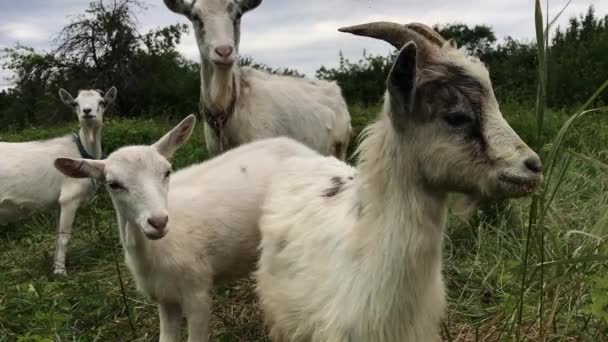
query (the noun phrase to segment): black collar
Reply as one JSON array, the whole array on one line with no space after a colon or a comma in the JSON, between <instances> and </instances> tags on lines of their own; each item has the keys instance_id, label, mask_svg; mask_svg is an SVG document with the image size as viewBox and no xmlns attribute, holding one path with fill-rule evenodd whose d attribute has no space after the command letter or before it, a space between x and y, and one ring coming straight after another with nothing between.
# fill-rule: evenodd
<instances>
[{"instance_id":1,"label":"black collar","mask_svg":"<svg viewBox=\"0 0 608 342\"><path fill-rule=\"evenodd\" d=\"M77 147L82 158L87 159L92 159L92 160L96 159L87 152L78 134L77 133L73 133L73 140ZM105 159L107 157L102 153L101 159Z\"/></svg>"}]
</instances>

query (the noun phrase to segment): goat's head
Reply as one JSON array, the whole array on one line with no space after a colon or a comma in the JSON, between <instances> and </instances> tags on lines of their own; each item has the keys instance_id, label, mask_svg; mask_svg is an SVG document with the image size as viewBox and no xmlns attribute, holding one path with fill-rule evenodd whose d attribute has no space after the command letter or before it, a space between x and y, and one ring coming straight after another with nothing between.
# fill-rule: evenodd
<instances>
[{"instance_id":1,"label":"goat's head","mask_svg":"<svg viewBox=\"0 0 608 342\"><path fill-rule=\"evenodd\" d=\"M241 16L248 11L257 7L261 4L262 0L193 0L189 3L184 0L163 0L167 7L174 12L184 15L191 20L202 60L212 62L216 67L225 68L232 66L237 58L240 39L240 24Z\"/></svg>"},{"instance_id":2,"label":"goat's head","mask_svg":"<svg viewBox=\"0 0 608 342\"><path fill-rule=\"evenodd\" d=\"M130 146L119 149L111 154L107 159L102 161L82 159L58 158L53 165L61 172L67 176L75 178L93 178L100 182L105 183L115 208L131 227L140 229L150 239L161 239L168 231L168 202L169 180L171 172L171 165L168 160L178 148L186 142L190 136L196 120L194 115L190 115L153 145L149 146Z\"/></svg>"},{"instance_id":3,"label":"goat's head","mask_svg":"<svg viewBox=\"0 0 608 342\"><path fill-rule=\"evenodd\" d=\"M71 94L64 89L63 88L59 90L59 95L63 103L67 105L74 110L80 122L81 126L100 126L103 121L103 116L107 108L116 100L117 90L115 87L111 87L105 94L101 91L97 90L80 90L77 97L74 99Z\"/></svg>"},{"instance_id":4,"label":"goat's head","mask_svg":"<svg viewBox=\"0 0 608 342\"><path fill-rule=\"evenodd\" d=\"M451 40L446 40L435 31L423 24L412 24L404 25L382 22L378 22L340 29L340 31L382 39L392 44L400 50L388 77L385 110L403 147L409 149L424 184L432 188L464 193L477 197L517 197L531 193L539 187L542 179L541 162L537 154L526 145L503 118L494 94L487 69L477 58L468 55Z\"/></svg>"}]
</instances>

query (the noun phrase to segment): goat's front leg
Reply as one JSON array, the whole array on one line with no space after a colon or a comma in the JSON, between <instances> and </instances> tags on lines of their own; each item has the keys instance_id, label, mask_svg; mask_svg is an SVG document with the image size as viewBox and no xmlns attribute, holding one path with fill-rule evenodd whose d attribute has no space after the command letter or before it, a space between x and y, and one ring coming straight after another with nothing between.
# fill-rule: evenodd
<instances>
[{"instance_id":1,"label":"goat's front leg","mask_svg":"<svg viewBox=\"0 0 608 342\"><path fill-rule=\"evenodd\" d=\"M159 342L179 342L181 335L180 331L182 314L180 306L177 304L172 303L168 304L164 303L162 304L158 304L159 311L160 325L160 335Z\"/></svg>"},{"instance_id":2,"label":"goat's front leg","mask_svg":"<svg viewBox=\"0 0 608 342\"><path fill-rule=\"evenodd\" d=\"M189 298L187 303L184 303L184 312L187 320L188 330L188 342L208 342L209 338L209 324L211 312L211 299L208 291L200 292Z\"/></svg>"},{"instance_id":3,"label":"goat's front leg","mask_svg":"<svg viewBox=\"0 0 608 342\"><path fill-rule=\"evenodd\" d=\"M73 222L78 208L82 200L76 195L64 195L63 193L59 200L61 209L56 244L54 259L54 274L59 274L66 275L65 258L66 258L67 246L71 237Z\"/></svg>"}]
</instances>

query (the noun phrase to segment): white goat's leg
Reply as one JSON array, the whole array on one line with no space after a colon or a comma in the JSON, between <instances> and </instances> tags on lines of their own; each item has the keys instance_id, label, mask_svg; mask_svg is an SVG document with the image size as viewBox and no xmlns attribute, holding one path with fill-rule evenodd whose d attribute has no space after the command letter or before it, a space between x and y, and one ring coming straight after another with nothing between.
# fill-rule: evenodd
<instances>
[{"instance_id":1,"label":"white goat's leg","mask_svg":"<svg viewBox=\"0 0 608 342\"><path fill-rule=\"evenodd\" d=\"M181 308L176 304L158 304L159 311L160 325L160 335L159 342L179 342L181 335L180 331L181 325L181 316L182 318Z\"/></svg>"},{"instance_id":2,"label":"white goat's leg","mask_svg":"<svg viewBox=\"0 0 608 342\"><path fill-rule=\"evenodd\" d=\"M209 338L209 324L211 312L211 299L208 291L200 293L196 293L193 297L189 299L188 303L184 303L184 309L187 321L188 329L188 342L208 342Z\"/></svg>"},{"instance_id":3,"label":"white goat's leg","mask_svg":"<svg viewBox=\"0 0 608 342\"><path fill-rule=\"evenodd\" d=\"M66 259L67 246L71 237L72 228L76 212L82 201L82 196L79 196L78 187L74 187L62 191L59 201L61 209L56 244L54 259L54 274L59 274L66 275L65 259Z\"/></svg>"}]
</instances>

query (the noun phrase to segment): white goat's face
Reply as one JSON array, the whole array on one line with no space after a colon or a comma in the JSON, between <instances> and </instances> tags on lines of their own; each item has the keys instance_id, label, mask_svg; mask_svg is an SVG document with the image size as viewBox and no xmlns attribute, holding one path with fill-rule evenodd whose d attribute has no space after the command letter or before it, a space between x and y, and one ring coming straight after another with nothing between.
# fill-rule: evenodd
<instances>
[{"instance_id":1,"label":"white goat's face","mask_svg":"<svg viewBox=\"0 0 608 342\"><path fill-rule=\"evenodd\" d=\"M171 172L171 164L152 146L133 146L119 149L105 160L104 176L106 187L116 208L120 208L120 212L124 219L139 229L150 239L160 239L168 232L167 225L169 217L168 212L168 202L169 180Z\"/></svg>"},{"instance_id":2,"label":"white goat's face","mask_svg":"<svg viewBox=\"0 0 608 342\"><path fill-rule=\"evenodd\" d=\"M494 95L487 70L479 60L468 56L462 51L446 45L434 55L417 54L416 44L410 43L401 50L389 77L387 110L398 133L413 151L425 182L430 186L480 197L517 197L536 191L542 179L540 158L520 138L503 118Z\"/></svg>"},{"instance_id":3,"label":"white goat's face","mask_svg":"<svg viewBox=\"0 0 608 342\"><path fill-rule=\"evenodd\" d=\"M115 87L113 87L104 94L98 90L80 90L77 97L74 99L70 93L63 89L60 89L59 96L64 103L73 109L77 116L81 126L89 126L94 127L101 126L103 120L103 116L106 110L116 99L117 91Z\"/></svg>"},{"instance_id":4,"label":"white goat's face","mask_svg":"<svg viewBox=\"0 0 608 342\"><path fill-rule=\"evenodd\" d=\"M458 50L454 41L447 41L431 28L423 24L413 23L404 25L385 22L376 22L339 29L340 31L382 39L400 49L387 81L387 93L385 109L403 149L414 161L424 184L432 188L468 194L474 197L515 197L528 194L536 190L542 181L541 162L538 156L524 143L503 118L493 92L488 71L478 59L467 55L463 50Z\"/></svg>"},{"instance_id":5,"label":"white goat's face","mask_svg":"<svg viewBox=\"0 0 608 342\"><path fill-rule=\"evenodd\" d=\"M159 239L167 234L169 217L168 205L169 180L171 172L171 165L167 159L189 138L195 123L195 115L190 115L152 146L132 146L121 148L110 155L106 160L100 161L80 159L59 158L55 162L55 167L61 172L70 177L79 178L90 177L104 183L111 197L115 208L132 229L138 229L150 239Z\"/></svg>"},{"instance_id":6,"label":"white goat's face","mask_svg":"<svg viewBox=\"0 0 608 342\"><path fill-rule=\"evenodd\" d=\"M182 0L163 0L168 8L177 13L185 15L191 20L202 60L212 62L216 67L224 68L232 66L238 56L238 50L240 39L240 21L243 14L259 6L262 0L194 0L189 3Z\"/></svg>"}]
</instances>

